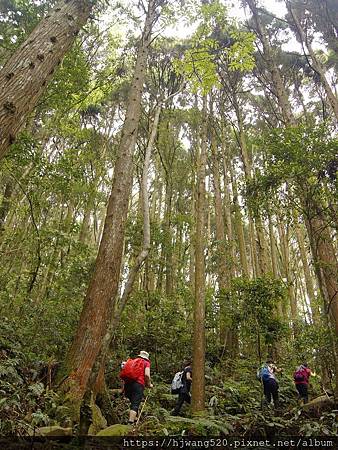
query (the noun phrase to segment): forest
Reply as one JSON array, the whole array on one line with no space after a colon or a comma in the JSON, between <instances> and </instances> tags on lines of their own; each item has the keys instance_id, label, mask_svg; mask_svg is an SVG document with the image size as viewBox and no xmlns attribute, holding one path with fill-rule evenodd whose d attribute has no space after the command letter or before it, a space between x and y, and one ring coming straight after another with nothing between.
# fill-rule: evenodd
<instances>
[{"instance_id":1,"label":"forest","mask_svg":"<svg viewBox=\"0 0 338 450\"><path fill-rule=\"evenodd\" d=\"M68 436L70 440L85 436L201 436L236 437L337 436L338 387L338 138L338 4L336 0L0 0L0 437ZM122 394L121 363L140 355L150 362L150 379L144 368L145 392L135 423L127 422L131 402ZM191 403L172 413L180 396L170 393L173 376L191 361L192 380L183 385L191 387ZM280 399L268 402L263 367L268 367ZM299 383L308 390L308 402L300 391L295 373L306 367L313 373Z\"/></svg>"}]
</instances>

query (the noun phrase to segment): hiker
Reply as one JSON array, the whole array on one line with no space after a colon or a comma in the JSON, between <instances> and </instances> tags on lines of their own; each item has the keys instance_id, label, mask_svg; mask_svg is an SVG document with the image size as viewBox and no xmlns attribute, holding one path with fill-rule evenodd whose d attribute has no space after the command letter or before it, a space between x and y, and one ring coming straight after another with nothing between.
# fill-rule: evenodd
<instances>
[{"instance_id":1,"label":"hiker","mask_svg":"<svg viewBox=\"0 0 338 450\"><path fill-rule=\"evenodd\" d=\"M263 388L264 392L265 400L268 405L271 403L271 398L273 401L274 407L277 407L279 399L278 392L279 386L275 376L275 373L283 371L281 369L276 367L276 366L272 360L268 359L264 365L259 369L257 373L257 377L263 384Z\"/></svg>"},{"instance_id":2,"label":"hiker","mask_svg":"<svg viewBox=\"0 0 338 450\"><path fill-rule=\"evenodd\" d=\"M135 423L139 407L143 397L144 388L146 387L153 388L150 377L150 366L149 353L145 351L140 351L139 355L134 359L128 359L125 363L120 373L120 377L124 382L124 393L131 403L128 424L133 425Z\"/></svg>"},{"instance_id":3,"label":"hiker","mask_svg":"<svg viewBox=\"0 0 338 450\"><path fill-rule=\"evenodd\" d=\"M304 404L309 402L308 401L308 391L309 379L311 375L316 377L316 374L309 368L307 363L304 363L298 367L294 373L294 378L295 386L298 392L299 398Z\"/></svg>"},{"instance_id":4,"label":"hiker","mask_svg":"<svg viewBox=\"0 0 338 450\"><path fill-rule=\"evenodd\" d=\"M178 396L177 402L175 407L171 414L174 416L178 416L181 408L184 403L185 402L189 404L191 403L191 398L190 391L192 380L192 363L191 359L185 359L183 363L183 370L181 374L180 385L177 392Z\"/></svg>"}]
</instances>

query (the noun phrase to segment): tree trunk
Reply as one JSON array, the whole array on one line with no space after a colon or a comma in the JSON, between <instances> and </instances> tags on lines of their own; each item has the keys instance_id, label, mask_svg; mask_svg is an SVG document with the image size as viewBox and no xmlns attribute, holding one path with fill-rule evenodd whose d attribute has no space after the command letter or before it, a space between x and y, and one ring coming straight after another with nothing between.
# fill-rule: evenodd
<instances>
[{"instance_id":1,"label":"tree trunk","mask_svg":"<svg viewBox=\"0 0 338 450\"><path fill-rule=\"evenodd\" d=\"M146 150L143 169L141 186L142 194L142 205L143 227L143 243L142 248L136 259L134 264L130 271L124 290L122 297L117 306L114 322L115 327L119 322L123 311L131 292L137 274L141 266L148 255L150 247L150 214L149 210L148 187L147 188L148 180L148 176L151 154L154 144L158 126L161 109L161 103L156 109L149 140Z\"/></svg>"},{"instance_id":2,"label":"tree trunk","mask_svg":"<svg viewBox=\"0 0 338 450\"><path fill-rule=\"evenodd\" d=\"M227 288L230 277L227 268L231 263L229 256L229 252L227 251L225 239L225 227L223 215L223 209L221 193L220 180L219 165L216 145L214 139L214 133L212 133L212 140L211 144L212 156L212 168L214 191L215 215L215 230L217 246L217 277L220 294L220 342L222 346L226 347L226 339L228 330L225 321L226 312L224 301L224 293ZM228 235L229 240L233 238Z\"/></svg>"},{"instance_id":3,"label":"tree trunk","mask_svg":"<svg viewBox=\"0 0 338 450\"><path fill-rule=\"evenodd\" d=\"M280 278L278 266L278 257L276 245L276 241L274 233L273 223L271 217L269 217L269 230L270 246L271 250L272 272L275 279L279 279ZM281 302L278 302L277 307L277 311L278 317L282 319L283 317L283 310Z\"/></svg>"},{"instance_id":4,"label":"tree trunk","mask_svg":"<svg viewBox=\"0 0 338 450\"><path fill-rule=\"evenodd\" d=\"M271 271L270 262L268 256L267 243L267 239L264 226L262 221L260 217L255 217L255 224L257 240L258 252L258 259L260 271L263 275Z\"/></svg>"},{"instance_id":5,"label":"tree trunk","mask_svg":"<svg viewBox=\"0 0 338 450\"><path fill-rule=\"evenodd\" d=\"M278 279L279 277L278 264L278 260L276 244L276 240L274 234L273 223L271 217L269 217L269 229L270 247L271 251L272 267L272 271L274 278Z\"/></svg>"},{"instance_id":6,"label":"tree trunk","mask_svg":"<svg viewBox=\"0 0 338 450\"><path fill-rule=\"evenodd\" d=\"M205 178L206 174L207 146L207 115L206 117L207 102L206 95L203 98L203 119L201 134L201 140L200 149L197 161L197 190L196 213L195 253L195 299L194 312L193 353L193 371L192 398L192 408L194 414L203 412L205 408L205 259L204 255L205 247L205 218L206 196Z\"/></svg>"},{"instance_id":7,"label":"tree trunk","mask_svg":"<svg viewBox=\"0 0 338 450\"><path fill-rule=\"evenodd\" d=\"M286 279L288 292L291 315L291 320L294 337L296 337L297 333L297 321L298 315L297 306L297 302L294 290L294 277L291 276L291 265L289 247L289 231L286 227L286 231L283 226L283 222L279 217L278 225L279 237L280 235L281 248L283 267L283 271Z\"/></svg>"},{"instance_id":8,"label":"tree trunk","mask_svg":"<svg viewBox=\"0 0 338 450\"><path fill-rule=\"evenodd\" d=\"M266 245L266 239L264 233L264 227L261 218L258 216L254 219L249 211L250 230L252 239L252 249L253 257L256 261L256 276L267 273L269 270L269 264ZM240 145L241 155L246 181L250 181L252 178L252 159L249 153L245 134L244 123L241 110L238 103L236 94L234 92L233 97L233 102L237 118L238 126L238 140Z\"/></svg>"},{"instance_id":9,"label":"tree trunk","mask_svg":"<svg viewBox=\"0 0 338 450\"><path fill-rule=\"evenodd\" d=\"M226 227L226 232L228 240L227 244L229 248L228 255L229 253L229 264L228 262L229 276L235 278L238 264L236 253L236 239L235 228L234 224L235 220L233 217L233 211L231 197L231 182L227 168L225 160L223 164L224 176L224 211Z\"/></svg>"},{"instance_id":10,"label":"tree trunk","mask_svg":"<svg viewBox=\"0 0 338 450\"><path fill-rule=\"evenodd\" d=\"M303 268L306 288L310 303L311 311L312 318L314 323L320 323L320 311L316 302L316 298L314 286L312 276L310 270L305 243L304 233L301 225L296 223L295 225L297 241Z\"/></svg>"},{"instance_id":11,"label":"tree trunk","mask_svg":"<svg viewBox=\"0 0 338 450\"><path fill-rule=\"evenodd\" d=\"M60 1L53 10L39 23L26 40L17 50L4 66L0 72L0 159L4 156L9 147L15 140L17 134L23 125L29 114L34 108L39 98L45 90L48 82L56 68L72 45L80 29L86 22L89 16L93 2L89 0Z\"/></svg>"},{"instance_id":12,"label":"tree trunk","mask_svg":"<svg viewBox=\"0 0 338 450\"><path fill-rule=\"evenodd\" d=\"M155 19L155 0L150 0L144 29L138 51L135 69L130 91L125 119L115 167L111 194L109 199L104 228L92 279L89 285L76 334L67 357L65 368L71 381L70 390L70 398L80 399L84 394L92 369L100 350L115 303L118 292L126 222L133 177L133 155L135 147L140 116L141 100L151 37L151 32Z\"/></svg>"},{"instance_id":13,"label":"tree trunk","mask_svg":"<svg viewBox=\"0 0 338 450\"><path fill-rule=\"evenodd\" d=\"M90 193L89 196L87 203L84 209L84 214L83 219L80 230L79 237L79 242L83 244L86 244L88 239L88 235L90 227L90 220L92 212L94 208L94 203L93 194Z\"/></svg>"},{"instance_id":14,"label":"tree trunk","mask_svg":"<svg viewBox=\"0 0 338 450\"><path fill-rule=\"evenodd\" d=\"M165 203L164 224L164 228L165 242L164 246L165 262L165 291L167 296L171 295L173 291L173 238L171 218L172 210L172 197L173 197L171 176L168 176L166 184Z\"/></svg>"},{"instance_id":15,"label":"tree trunk","mask_svg":"<svg viewBox=\"0 0 338 450\"><path fill-rule=\"evenodd\" d=\"M195 234L195 224L193 221L190 225L190 235L189 258L189 285L191 293L193 294L195 287L195 255L193 241L193 237ZM191 215L192 217L196 217L196 196L195 191L193 185L192 187L191 210Z\"/></svg>"},{"instance_id":16,"label":"tree trunk","mask_svg":"<svg viewBox=\"0 0 338 450\"><path fill-rule=\"evenodd\" d=\"M243 221L241 213L240 206L238 202L238 194L237 183L234 175L234 171L231 162L229 166L230 175L233 194L234 212L235 218L234 222L235 224L236 233L238 240L239 251L241 267L242 276L249 278L250 275L248 259L247 255L245 238L244 231Z\"/></svg>"},{"instance_id":17,"label":"tree trunk","mask_svg":"<svg viewBox=\"0 0 338 450\"><path fill-rule=\"evenodd\" d=\"M11 198L13 193L14 187L12 180L10 180L6 183L2 202L0 206L0 235L4 229L5 223L6 218L10 208Z\"/></svg>"},{"instance_id":18,"label":"tree trunk","mask_svg":"<svg viewBox=\"0 0 338 450\"><path fill-rule=\"evenodd\" d=\"M311 202L311 208L308 213L306 224L310 240L311 248L315 266L319 279L322 293L325 303L326 314L328 314L334 326L336 334L338 335L338 263L332 242L330 230L323 217L320 209Z\"/></svg>"},{"instance_id":19,"label":"tree trunk","mask_svg":"<svg viewBox=\"0 0 338 450\"><path fill-rule=\"evenodd\" d=\"M248 215L248 220L249 222L248 227L249 241L250 245L251 263L253 271L253 276L254 278L258 277L262 274L260 268L258 257L257 247L256 240L256 234L253 219L249 210Z\"/></svg>"},{"instance_id":20,"label":"tree trunk","mask_svg":"<svg viewBox=\"0 0 338 450\"><path fill-rule=\"evenodd\" d=\"M94 364L88 382L83 404L85 403L85 399L91 397L92 392L94 400L97 393L103 391L104 377L104 373L106 357L116 329L121 319L122 314L130 295L137 276L142 265L148 255L150 248L150 218L148 192L148 175L152 150L154 144L158 126L161 109L161 104L159 104L156 109L151 131L145 154L141 184L142 195L140 195L142 202L143 230L143 242L142 247L131 269L122 295L116 306L108 325L107 330L102 340L102 345Z\"/></svg>"}]
</instances>

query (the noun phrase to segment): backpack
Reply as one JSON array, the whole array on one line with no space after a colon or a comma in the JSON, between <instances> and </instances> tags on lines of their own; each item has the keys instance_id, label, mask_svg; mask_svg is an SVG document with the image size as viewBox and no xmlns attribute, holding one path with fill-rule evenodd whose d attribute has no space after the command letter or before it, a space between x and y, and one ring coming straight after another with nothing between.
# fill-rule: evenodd
<instances>
[{"instance_id":1,"label":"backpack","mask_svg":"<svg viewBox=\"0 0 338 450\"><path fill-rule=\"evenodd\" d=\"M271 377L271 373L269 367L266 365L257 371L257 377L259 380L266 381Z\"/></svg>"},{"instance_id":2,"label":"backpack","mask_svg":"<svg viewBox=\"0 0 338 450\"><path fill-rule=\"evenodd\" d=\"M171 384L171 393L174 395L179 394L180 390L184 385L182 379L182 378L184 371L180 371L175 374Z\"/></svg>"},{"instance_id":3,"label":"backpack","mask_svg":"<svg viewBox=\"0 0 338 450\"><path fill-rule=\"evenodd\" d=\"M144 361L142 358L137 358L135 359L128 359L125 363L119 375L121 379L127 382L133 381L137 381L144 376L144 370L145 366Z\"/></svg>"},{"instance_id":4,"label":"backpack","mask_svg":"<svg viewBox=\"0 0 338 450\"><path fill-rule=\"evenodd\" d=\"M306 377L304 367L299 367L294 373L294 381L297 382L301 382L306 381Z\"/></svg>"}]
</instances>

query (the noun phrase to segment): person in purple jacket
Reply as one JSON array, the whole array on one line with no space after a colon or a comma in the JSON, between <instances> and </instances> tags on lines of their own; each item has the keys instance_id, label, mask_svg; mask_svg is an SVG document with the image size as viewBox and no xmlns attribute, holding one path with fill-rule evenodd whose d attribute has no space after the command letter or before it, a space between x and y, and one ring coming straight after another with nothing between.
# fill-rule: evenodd
<instances>
[{"instance_id":1,"label":"person in purple jacket","mask_svg":"<svg viewBox=\"0 0 338 450\"><path fill-rule=\"evenodd\" d=\"M308 388L310 376L316 376L316 374L309 368L307 363L304 363L298 367L294 373L294 378L295 386L298 392L299 396L299 397L303 402L304 404L308 402Z\"/></svg>"}]
</instances>

